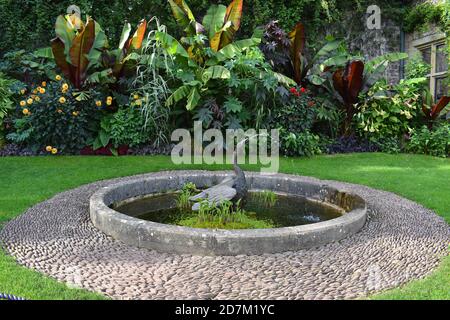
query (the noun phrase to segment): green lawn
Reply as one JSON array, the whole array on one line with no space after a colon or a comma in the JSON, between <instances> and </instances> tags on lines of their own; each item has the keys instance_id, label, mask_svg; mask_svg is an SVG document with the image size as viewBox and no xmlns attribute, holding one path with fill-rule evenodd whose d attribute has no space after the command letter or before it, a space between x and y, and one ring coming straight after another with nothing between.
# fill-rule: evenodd
<instances>
[{"instance_id":1,"label":"green lawn","mask_svg":"<svg viewBox=\"0 0 450 320\"><path fill-rule=\"evenodd\" d=\"M450 159L442 159L413 155L362 154L327 156L300 159L286 158L281 160L281 172L356 183L393 192L420 203L442 215L450 224ZM159 156L155 157L43 157L33 158L0 158L0 225L23 212L29 207L58 193L88 183L99 180L170 169L180 169L173 165L168 157ZM32 299L101 299L101 296L81 290L75 290L37 273L19 266L9 257L0 251L0 292L10 293ZM413 282L403 287L372 297L378 299L450 299L450 257L446 257L439 269L426 279ZM182 169L223 169L218 166L186 166Z\"/></svg>"}]
</instances>

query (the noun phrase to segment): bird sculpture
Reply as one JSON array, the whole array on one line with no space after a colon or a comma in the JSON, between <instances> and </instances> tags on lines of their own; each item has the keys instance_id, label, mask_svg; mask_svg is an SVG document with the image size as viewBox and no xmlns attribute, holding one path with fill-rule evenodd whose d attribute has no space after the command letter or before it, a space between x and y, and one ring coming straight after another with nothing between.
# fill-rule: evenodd
<instances>
[{"instance_id":1,"label":"bird sculpture","mask_svg":"<svg viewBox=\"0 0 450 320\"><path fill-rule=\"evenodd\" d=\"M212 187L201 192L201 193L190 198L190 201L196 202L191 209L194 211L200 211L201 203L205 201L211 206L217 205L225 201L232 201L236 203L246 197L248 190L247 184L244 172L237 164L237 154L234 150L233 159L235 177L229 177L227 178L219 184Z\"/></svg>"}]
</instances>

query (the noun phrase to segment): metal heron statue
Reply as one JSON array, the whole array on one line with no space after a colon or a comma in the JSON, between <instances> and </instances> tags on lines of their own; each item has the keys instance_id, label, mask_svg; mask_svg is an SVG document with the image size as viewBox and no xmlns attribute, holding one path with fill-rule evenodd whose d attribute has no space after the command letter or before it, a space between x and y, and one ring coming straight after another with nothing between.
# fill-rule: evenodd
<instances>
[{"instance_id":1,"label":"metal heron statue","mask_svg":"<svg viewBox=\"0 0 450 320\"><path fill-rule=\"evenodd\" d=\"M191 209L194 211L200 211L201 202L206 200L208 204L212 206L220 204L221 202L228 201L238 202L239 200L243 200L246 196L248 192L247 184L244 172L238 165L237 160L237 153L238 152L234 151L233 156L233 163L235 176L227 178L219 184L203 191L199 194L190 198L190 201L196 202Z\"/></svg>"}]
</instances>

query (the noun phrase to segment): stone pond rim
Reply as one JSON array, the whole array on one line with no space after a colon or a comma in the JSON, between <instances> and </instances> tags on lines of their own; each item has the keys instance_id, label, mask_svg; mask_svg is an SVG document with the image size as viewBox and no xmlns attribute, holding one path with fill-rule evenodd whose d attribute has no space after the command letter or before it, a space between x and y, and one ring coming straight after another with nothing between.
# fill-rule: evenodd
<instances>
[{"instance_id":1,"label":"stone pond rim","mask_svg":"<svg viewBox=\"0 0 450 320\"><path fill-rule=\"evenodd\" d=\"M143 220L122 214L109 207L114 204L129 199L156 193L178 190L187 182L194 182L200 189L217 184L231 174L227 172L193 171L172 171L159 173L153 176L142 177L101 188L90 199L90 216L94 226L115 239L134 246L151 249L164 253L170 253L217 256L250 255L259 255L269 253L278 253L316 247L332 242L341 240L358 232L365 225L367 213L366 204L361 197L329 186L325 183L312 182L300 176L281 174L263 175L246 171L247 181L250 190L270 190L295 195L299 195L333 204L345 209L346 213L335 219L308 225L272 229L226 230L198 229L157 223Z\"/></svg>"}]
</instances>

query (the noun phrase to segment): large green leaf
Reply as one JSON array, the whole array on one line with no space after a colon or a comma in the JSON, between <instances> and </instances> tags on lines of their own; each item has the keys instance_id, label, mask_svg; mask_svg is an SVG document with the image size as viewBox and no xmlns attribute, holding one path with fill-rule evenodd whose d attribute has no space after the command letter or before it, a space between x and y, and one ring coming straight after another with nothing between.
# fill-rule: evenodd
<instances>
[{"instance_id":1,"label":"large green leaf","mask_svg":"<svg viewBox=\"0 0 450 320\"><path fill-rule=\"evenodd\" d=\"M296 85L296 82L292 79L280 73L275 72L271 71L269 73L275 77L279 83L280 83L286 86L291 87Z\"/></svg>"},{"instance_id":2,"label":"large green leaf","mask_svg":"<svg viewBox=\"0 0 450 320\"><path fill-rule=\"evenodd\" d=\"M66 56L66 61L67 59L69 63L69 51L72 45L72 42L76 35L76 31L73 27L63 15L61 15L57 17L57 18L55 26L55 31L56 35L61 41L65 45L64 52Z\"/></svg>"},{"instance_id":3,"label":"large green leaf","mask_svg":"<svg viewBox=\"0 0 450 320\"><path fill-rule=\"evenodd\" d=\"M171 106L185 98L190 94L192 86L184 85L180 87L167 99L166 104L166 106L170 107Z\"/></svg>"},{"instance_id":4,"label":"large green leaf","mask_svg":"<svg viewBox=\"0 0 450 320\"><path fill-rule=\"evenodd\" d=\"M178 23L184 30L188 35L195 35L197 32L197 23L194 16L192 12L184 0L168 0L172 10L173 15Z\"/></svg>"},{"instance_id":5,"label":"large green leaf","mask_svg":"<svg viewBox=\"0 0 450 320\"><path fill-rule=\"evenodd\" d=\"M205 83L212 79L228 79L232 76L229 70L222 66L213 66L208 68L203 72L202 77L202 81Z\"/></svg>"},{"instance_id":6,"label":"large green leaf","mask_svg":"<svg viewBox=\"0 0 450 320\"><path fill-rule=\"evenodd\" d=\"M238 54L244 50L248 48L259 46L261 42L262 34L262 29L256 29L252 37L247 39L239 40L227 45L216 53L209 61L208 59L207 65L214 65L220 62L234 58Z\"/></svg>"},{"instance_id":7,"label":"large green leaf","mask_svg":"<svg viewBox=\"0 0 450 320\"><path fill-rule=\"evenodd\" d=\"M341 40L332 40L334 41L330 41L327 43L318 51L313 60L317 60L320 59L320 58L328 55L337 49L338 49L342 42Z\"/></svg>"},{"instance_id":8,"label":"large green leaf","mask_svg":"<svg viewBox=\"0 0 450 320\"><path fill-rule=\"evenodd\" d=\"M193 87L188 97L187 102L186 109L189 111L193 110L198 104L201 98L197 88L195 87Z\"/></svg>"},{"instance_id":9,"label":"large green leaf","mask_svg":"<svg viewBox=\"0 0 450 320\"><path fill-rule=\"evenodd\" d=\"M100 64L101 56L104 49L108 47L108 40L106 34L98 23L95 23L95 39L92 47L88 55L89 64L88 69L89 69Z\"/></svg>"},{"instance_id":10,"label":"large green leaf","mask_svg":"<svg viewBox=\"0 0 450 320\"><path fill-rule=\"evenodd\" d=\"M119 44L119 48L122 49L124 49L126 44L127 44L128 40L130 36L131 30L131 25L130 23L126 23L123 28Z\"/></svg>"},{"instance_id":11,"label":"large green leaf","mask_svg":"<svg viewBox=\"0 0 450 320\"><path fill-rule=\"evenodd\" d=\"M33 53L36 57L41 58L50 59L54 59L54 54L53 56L52 48L51 47L47 47L45 48L41 48L34 51Z\"/></svg>"},{"instance_id":12,"label":"large green leaf","mask_svg":"<svg viewBox=\"0 0 450 320\"><path fill-rule=\"evenodd\" d=\"M408 58L408 54L407 53L399 52L393 52L395 53L390 53L377 57L366 63L366 70L369 72L373 70L380 64L381 64L386 61L391 62L396 62Z\"/></svg>"},{"instance_id":13,"label":"large green leaf","mask_svg":"<svg viewBox=\"0 0 450 320\"><path fill-rule=\"evenodd\" d=\"M209 36L209 39L212 39L215 35L222 27L224 23L227 10L226 6L220 5L211 5L206 14L203 20L203 25L208 32Z\"/></svg>"},{"instance_id":14,"label":"large green leaf","mask_svg":"<svg viewBox=\"0 0 450 320\"><path fill-rule=\"evenodd\" d=\"M188 53L182 45L174 38L168 34L164 32L159 32L159 31L155 33L155 38L168 53L173 56L181 56L186 58L190 58Z\"/></svg>"}]
</instances>

